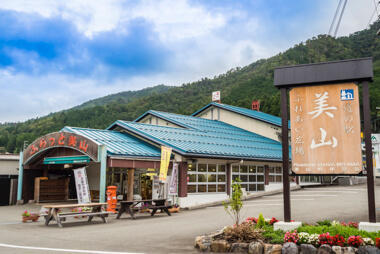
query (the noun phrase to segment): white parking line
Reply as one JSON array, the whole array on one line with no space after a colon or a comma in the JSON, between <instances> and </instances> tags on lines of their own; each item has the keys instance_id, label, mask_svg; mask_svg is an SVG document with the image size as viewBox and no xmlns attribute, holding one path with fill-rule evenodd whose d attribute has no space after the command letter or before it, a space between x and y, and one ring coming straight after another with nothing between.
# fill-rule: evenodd
<instances>
[{"instance_id":1,"label":"white parking line","mask_svg":"<svg viewBox=\"0 0 380 254\"><path fill-rule=\"evenodd\" d=\"M308 190L304 192L311 193L351 193L349 194L355 193L359 193L356 191L344 191L338 190L340 191L336 190L338 191L330 190Z\"/></svg>"},{"instance_id":2,"label":"white parking line","mask_svg":"<svg viewBox=\"0 0 380 254\"><path fill-rule=\"evenodd\" d=\"M243 202L246 203L255 203L270 202L277 201L281 202L284 200L282 199L270 199L268 200L264 200L248 201ZM291 201L312 201L316 199L314 199L291 199Z\"/></svg>"},{"instance_id":3,"label":"white parking line","mask_svg":"<svg viewBox=\"0 0 380 254\"><path fill-rule=\"evenodd\" d=\"M364 191L367 189L343 189L341 188L337 189L333 189L329 188L331 189L320 188L316 188L310 189L312 188L306 188L308 189L303 189L303 191L307 191L311 190L309 191L318 190L334 191L343 191L341 192L350 191Z\"/></svg>"},{"instance_id":4,"label":"white parking line","mask_svg":"<svg viewBox=\"0 0 380 254\"><path fill-rule=\"evenodd\" d=\"M298 195L300 194L296 195L293 195L292 193L291 198L294 197L335 197L338 195L319 195L321 194L317 195L310 195L304 194Z\"/></svg>"},{"instance_id":5,"label":"white parking line","mask_svg":"<svg viewBox=\"0 0 380 254\"><path fill-rule=\"evenodd\" d=\"M274 203L272 204L255 204L249 205L251 204L245 205L243 205L243 208L248 207L254 207L269 206L282 206L283 204Z\"/></svg>"},{"instance_id":6,"label":"white parking line","mask_svg":"<svg viewBox=\"0 0 380 254\"><path fill-rule=\"evenodd\" d=\"M68 249L50 248L41 247L25 246L14 245L8 244L4 244L0 243L0 247L10 248L23 249L33 250L50 251L63 252L78 253L82 253L101 254L138 254L140 253L123 252L119 252L103 251L83 250Z\"/></svg>"}]
</instances>

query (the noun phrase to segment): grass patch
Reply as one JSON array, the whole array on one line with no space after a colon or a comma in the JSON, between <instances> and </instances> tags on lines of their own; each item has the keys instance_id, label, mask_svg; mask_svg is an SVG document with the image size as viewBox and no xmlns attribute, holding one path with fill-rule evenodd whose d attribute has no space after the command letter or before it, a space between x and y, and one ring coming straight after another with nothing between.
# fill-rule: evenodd
<instances>
[{"instance_id":1,"label":"grass patch","mask_svg":"<svg viewBox=\"0 0 380 254\"><path fill-rule=\"evenodd\" d=\"M283 244L284 240L283 241L285 233L285 232L281 230L277 230L275 231L271 225L266 225L261 229L265 230L262 232L262 234L266 241L273 244Z\"/></svg>"}]
</instances>

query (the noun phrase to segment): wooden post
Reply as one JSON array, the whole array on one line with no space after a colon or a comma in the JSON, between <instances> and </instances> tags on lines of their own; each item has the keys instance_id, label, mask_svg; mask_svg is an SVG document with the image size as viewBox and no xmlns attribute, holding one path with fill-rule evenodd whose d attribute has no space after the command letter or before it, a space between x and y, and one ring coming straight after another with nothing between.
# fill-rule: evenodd
<instances>
[{"instance_id":1,"label":"wooden post","mask_svg":"<svg viewBox=\"0 0 380 254\"><path fill-rule=\"evenodd\" d=\"M187 162L181 162L179 165L179 180L178 193L178 197L187 197L187 176L188 166Z\"/></svg>"},{"instance_id":2,"label":"wooden post","mask_svg":"<svg viewBox=\"0 0 380 254\"><path fill-rule=\"evenodd\" d=\"M226 164L226 189L227 195L231 196L231 164Z\"/></svg>"},{"instance_id":3,"label":"wooden post","mask_svg":"<svg viewBox=\"0 0 380 254\"><path fill-rule=\"evenodd\" d=\"M366 156L366 161L367 181L368 203L369 222L374 223L376 222L376 216L375 195L374 182L373 169L372 146L371 135L370 112L369 89L367 80L362 83L363 87L362 92L363 108L364 128L364 132Z\"/></svg>"},{"instance_id":4,"label":"wooden post","mask_svg":"<svg viewBox=\"0 0 380 254\"><path fill-rule=\"evenodd\" d=\"M48 168L47 167L43 169L43 177L48 177Z\"/></svg>"},{"instance_id":5,"label":"wooden post","mask_svg":"<svg viewBox=\"0 0 380 254\"><path fill-rule=\"evenodd\" d=\"M264 165L264 185L269 185L269 172L270 174L269 170L269 166L268 165Z\"/></svg>"},{"instance_id":6,"label":"wooden post","mask_svg":"<svg viewBox=\"0 0 380 254\"><path fill-rule=\"evenodd\" d=\"M133 191L134 183L134 175L135 169L133 168L128 170L128 178L127 185L128 183L127 190L127 201L133 201L133 197L134 193Z\"/></svg>"},{"instance_id":7,"label":"wooden post","mask_svg":"<svg viewBox=\"0 0 380 254\"><path fill-rule=\"evenodd\" d=\"M283 188L284 210L284 222L290 222L291 218L290 197L289 171L289 153L288 130L288 116L287 93L287 88L281 88L281 106L282 128L282 149L283 171Z\"/></svg>"}]
</instances>

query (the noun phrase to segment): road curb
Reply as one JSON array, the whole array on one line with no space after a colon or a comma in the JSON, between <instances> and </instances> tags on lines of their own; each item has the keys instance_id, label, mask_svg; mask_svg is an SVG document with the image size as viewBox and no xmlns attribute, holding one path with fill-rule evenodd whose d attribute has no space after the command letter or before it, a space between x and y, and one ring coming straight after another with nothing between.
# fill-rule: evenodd
<instances>
[{"instance_id":1,"label":"road curb","mask_svg":"<svg viewBox=\"0 0 380 254\"><path fill-rule=\"evenodd\" d=\"M268 191L251 194L246 196L242 198L243 201L265 196L275 195L280 193L284 193L282 189L278 189L276 190ZM180 209L187 210L193 210L215 206L222 205L224 201L225 202L228 202L229 200L230 199L226 199L224 200L211 202L209 203L182 208ZM292 191L296 191L302 189L302 187L300 186L294 186L290 187L291 192Z\"/></svg>"}]
</instances>

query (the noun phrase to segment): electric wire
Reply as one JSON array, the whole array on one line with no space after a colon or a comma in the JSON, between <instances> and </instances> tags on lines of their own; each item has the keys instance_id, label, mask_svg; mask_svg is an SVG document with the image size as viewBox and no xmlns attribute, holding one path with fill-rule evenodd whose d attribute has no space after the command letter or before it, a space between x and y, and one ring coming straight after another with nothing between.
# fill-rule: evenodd
<instances>
[{"instance_id":1,"label":"electric wire","mask_svg":"<svg viewBox=\"0 0 380 254\"><path fill-rule=\"evenodd\" d=\"M335 27L334 37L336 37L340 24L345 8L348 0L345 0L345 1L342 8L338 22L336 28Z\"/></svg>"},{"instance_id":2,"label":"electric wire","mask_svg":"<svg viewBox=\"0 0 380 254\"><path fill-rule=\"evenodd\" d=\"M380 1L376 4L375 0L374 0L375 8L370 18L366 27L367 29L369 28L373 18L375 14L376 12L377 14L379 19L379 16L377 8L379 6L380 2Z\"/></svg>"},{"instance_id":3,"label":"electric wire","mask_svg":"<svg viewBox=\"0 0 380 254\"><path fill-rule=\"evenodd\" d=\"M336 20L337 15L339 11L342 1L343 0L339 0L339 2L336 10L331 24L329 30L328 35L331 35L332 30Z\"/></svg>"}]
</instances>

